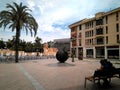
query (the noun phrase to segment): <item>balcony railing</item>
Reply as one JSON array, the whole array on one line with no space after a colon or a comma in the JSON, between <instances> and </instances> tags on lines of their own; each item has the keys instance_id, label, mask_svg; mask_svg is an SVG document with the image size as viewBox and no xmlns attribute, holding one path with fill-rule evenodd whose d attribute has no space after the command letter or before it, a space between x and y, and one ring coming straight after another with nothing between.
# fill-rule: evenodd
<instances>
[{"instance_id":1,"label":"balcony railing","mask_svg":"<svg viewBox=\"0 0 120 90\"><path fill-rule=\"evenodd\" d=\"M103 28L100 28L96 29L96 35L100 35L104 34Z\"/></svg>"},{"instance_id":2,"label":"balcony railing","mask_svg":"<svg viewBox=\"0 0 120 90\"><path fill-rule=\"evenodd\" d=\"M72 43L72 46L76 46L77 44L76 43Z\"/></svg>"},{"instance_id":3,"label":"balcony railing","mask_svg":"<svg viewBox=\"0 0 120 90\"><path fill-rule=\"evenodd\" d=\"M97 46L98 45L104 44L104 42L96 42Z\"/></svg>"}]
</instances>

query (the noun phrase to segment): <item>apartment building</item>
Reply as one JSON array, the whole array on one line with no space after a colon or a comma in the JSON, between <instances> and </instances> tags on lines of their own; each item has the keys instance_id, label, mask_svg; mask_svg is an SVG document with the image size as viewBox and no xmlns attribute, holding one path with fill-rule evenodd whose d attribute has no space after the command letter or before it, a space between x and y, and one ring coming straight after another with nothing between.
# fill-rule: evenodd
<instances>
[{"instance_id":1,"label":"apartment building","mask_svg":"<svg viewBox=\"0 0 120 90\"><path fill-rule=\"evenodd\" d=\"M82 55L84 59L85 58L107 58L105 59L112 58L116 59L120 58L120 7L118 8L117 8L108 12L100 12L95 14L95 17L87 19L84 19L80 21L74 23L70 25L69 26L69 27L71 31L71 39L70 52L75 54L75 57L79 57L79 55Z\"/></svg>"}]
</instances>

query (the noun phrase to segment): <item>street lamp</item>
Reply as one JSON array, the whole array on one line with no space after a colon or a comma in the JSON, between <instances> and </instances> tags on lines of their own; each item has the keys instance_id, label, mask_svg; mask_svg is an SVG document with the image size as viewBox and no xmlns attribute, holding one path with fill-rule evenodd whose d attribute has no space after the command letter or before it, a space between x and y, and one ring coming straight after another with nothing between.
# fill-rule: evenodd
<instances>
[{"instance_id":1,"label":"street lamp","mask_svg":"<svg viewBox=\"0 0 120 90\"><path fill-rule=\"evenodd\" d=\"M74 62L75 50L75 48L72 48L72 62Z\"/></svg>"},{"instance_id":2,"label":"street lamp","mask_svg":"<svg viewBox=\"0 0 120 90\"><path fill-rule=\"evenodd\" d=\"M72 46L71 51L72 62L74 62L75 51L75 47L74 49ZM72 36L70 39L71 42L75 40L74 39Z\"/></svg>"}]
</instances>

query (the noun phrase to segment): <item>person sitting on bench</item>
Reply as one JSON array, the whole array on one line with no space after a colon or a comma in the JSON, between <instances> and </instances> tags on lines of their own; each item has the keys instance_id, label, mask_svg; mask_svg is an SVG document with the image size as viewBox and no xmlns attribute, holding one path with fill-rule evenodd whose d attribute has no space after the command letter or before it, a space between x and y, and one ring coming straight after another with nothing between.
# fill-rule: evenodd
<instances>
[{"instance_id":1,"label":"person sitting on bench","mask_svg":"<svg viewBox=\"0 0 120 90\"><path fill-rule=\"evenodd\" d=\"M108 59L103 59L101 60L100 61L101 67L95 71L93 77L107 77L105 78L103 78L104 83L102 83L106 85L110 83L108 82L107 78L110 77L114 74L115 68L111 62L109 61L106 60Z\"/></svg>"}]
</instances>

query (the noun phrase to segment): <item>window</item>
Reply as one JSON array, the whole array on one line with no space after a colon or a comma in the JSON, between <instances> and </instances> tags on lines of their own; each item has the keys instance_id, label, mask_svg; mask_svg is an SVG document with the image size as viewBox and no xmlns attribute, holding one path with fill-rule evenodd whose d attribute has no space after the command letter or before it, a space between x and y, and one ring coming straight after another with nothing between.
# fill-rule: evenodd
<instances>
[{"instance_id":1,"label":"window","mask_svg":"<svg viewBox=\"0 0 120 90\"><path fill-rule=\"evenodd\" d=\"M81 46L81 39L79 39L79 46Z\"/></svg>"},{"instance_id":2,"label":"window","mask_svg":"<svg viewBox=\"0 0 120 90\"><path fill-rule=\"evenodd\" d=\"M85 41L85 45L89 45L89 42L87 38Z\"/></svg>"},{"instance_id":3,"label":"window","mask_svg":"<svg viewBox=\"0 0 120 90\"><path fill-rule=\"evenodd\" d=\"M96 38L97 44L104 44L104 38L102 37L101 38L97 38L97 40Z\"/></svg>"},{"instance_id":4,"label":"window","mask_svg":"<svg viewBox=\"0 0 120 90\"><path fill-rule=\"evenodd\" d=\"M96 20L96 26L99 25L103 25L103 19L100 19Z\"/></svg>"},{"instance_id":5,"label":"window","mask_svg":"<svg viewBox=\"0 0 120 90\"><path fill-rule=\"evenodd\" d=\"M106 44L108 44L108 36L106 36Z\"/></svg>"},{"instance_id":6,"label":"window","mask_svg":"<svg viewBox=\"0 0 120 90\"><path fill-rule=\"evenodd\" d=\"M74 32L75 31L75 27L72 27L71 30L71 32Z\"/></svg>"},{"instance_id":7,"label":"window","mask_svg":"<svg viewBox=\"0 0 120 90\"><path fill-rule=\"evenodd\" d=\"M108 16L106 16L106 24L108 24Z\"/></svg>"},{"instance_id":8,"label":"window","mask_svg":"<svg viewBox=\"0 0 120 90\"><path fill-rule=\"evenodd\" d=\"M90 45L91 43L91 39L89 39Z\"/></svg>"},{"instance_id":9,"label":"window","mask_svg":"<svg viewBox=\"0 0 120 90\"><path fill-rule=\"evenodd\" d=\"M81 25L79 25L79 30L82 30Z\"/></svg>"},{"instance_id":10,"label":"window","mask_svg":"<svg viewBox=\"0 0 120 90\"><path fill-rule=\"evenodd\" d=\"M119 32L119 24L117 22L116 27L116 32Z\"/></svg>"},{"instance_id":11,"label":"window","mask_svg":"<svg viewBox=\"0 0 120 90\"><path fill-rule=\"evenodd\" d=\"M90 32L90 38L92 35L91 30Z\"/></svg>"},{"instance_id":12,"label":"window","mask_svg":"<svg viewBox=\"0 0 120 90\"><path fill-rule=\"evenodd\" d=\"M108 26L106 26L106 34L108 34Z\"/></svg>"},{"instance_id":13,"label":"window","mask_svg":"<svg viewBox=\"0 0 120 90\"><path fill-rule=\"evenodd\" d=\"M85 24L85 29L88 29L88 23Z\"/></svg>"},{"instance_id":14,"label":"window","mask_svg":"<svg viewBox=\"0 0 120 90\"><path fill-rule=\"evenodd\" d=\"M85 37L92 37L94 32L93 31L93 30L89 31L86 31L85 33Z\"/></svg>"},{"instance_id":15,"label":"window","mask_svg":"<svg viewBox=\"0 0 120 90\"><path fill-rule=\"evenodd\" d=\"M103 34L103 28L98 28L100 29L96 29L96 35L100 35Z\"/></svg>"},{"instance_id":16,"label":"window","mask_svg":"<svg viewBox=\"0 0 120 90\"><path fill-rule=\"evenodd\" d=\"M93 38L92 41L92 46L94 43L93 42Z\"/></svg>"},{"instance_id":17,"label":"window","mask_svg":"<svg viewBox=\"0 0 120 90\"><path fill-rule=\"evenodd\" d=\"M92 31L92 37L93 35L93 29Z\"/></svg>"},{"instance_id":18,"label":"window","mask_svg":"<svg viewBox=\"0 0 120 90\"><path fill-rule=\"evenodd\" d=\"M119 35L116 36L117 43L119 43Z\"/></svg>"},{"instance_id":19,"label":"window","mask_svg":"<svg viewBox=\"0 0 120 90\"><path fill-rule=\"evenodd\" d=\"M116 21L118 21L119 17L118 11L116 14Z\"/></svg>"},{"instance_id":20,"label":"window","mask_svg":"<svg viewBox=\"0 0 120 90\"><path fill-rule=\"evenodd\" d=\"M86 23L85 24L85 29L93 28L94 24L93 26L93 21L91 21Z\"/></svg>"}]
</instances>

